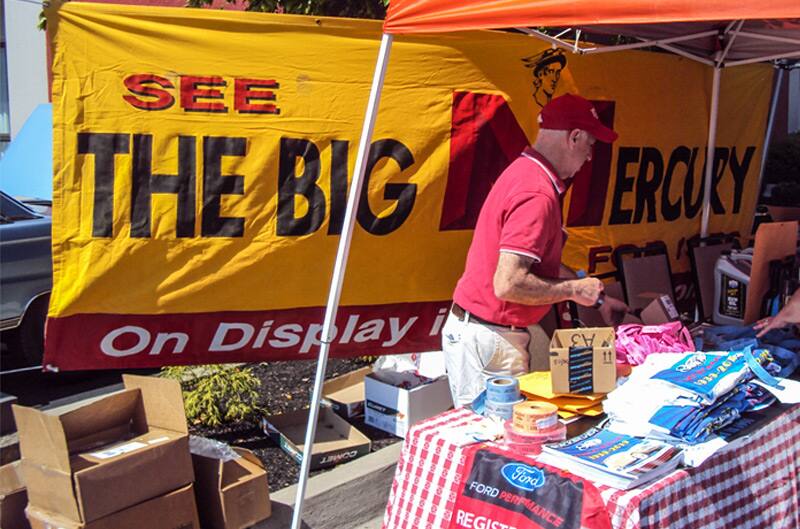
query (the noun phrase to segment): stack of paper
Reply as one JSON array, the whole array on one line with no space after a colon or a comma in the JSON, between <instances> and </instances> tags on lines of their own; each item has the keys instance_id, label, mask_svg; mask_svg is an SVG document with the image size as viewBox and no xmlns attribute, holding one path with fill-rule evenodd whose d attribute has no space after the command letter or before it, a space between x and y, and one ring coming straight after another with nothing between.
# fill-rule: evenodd
<instances>
[{"instance_id":1,"label":"stack of paper","mask_svg":"<svg viewBox=\"0 0 800 529\"><path fill-rule=\"evenodd\" d=\"M552 392L551 374L547 371L529 373L518 378L521 393L531 400L547 401L559 407L558 414L560 418L565 419L578 415L582 415L594 417L603 414L602 404L603 394L569 395L558 395Z\"/></svg>"},{"instance_id":2,"label":"stack of paper","mask_svg":"<svg viewBox=\"0 0 800 529\"><path fill-rule=\"evenodd\" d=\"M638 438L612 432L604 429L593 428L581 435L560 443L547 444L538 458L540 462L566 470L586 479L612 487L625 490L638 487L672 471L681 463L682 455L681 450L660 441Z\"/></svg>"}]
</instances>

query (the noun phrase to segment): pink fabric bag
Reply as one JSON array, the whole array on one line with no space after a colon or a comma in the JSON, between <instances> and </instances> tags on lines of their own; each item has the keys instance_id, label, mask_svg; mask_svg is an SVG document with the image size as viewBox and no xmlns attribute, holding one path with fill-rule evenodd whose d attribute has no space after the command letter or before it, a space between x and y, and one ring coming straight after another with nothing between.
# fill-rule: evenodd
<instances>
[{"instance_id":1,"label":"pink fabric bag","mask_svg":"<svg viewBox=\"0 0 800 529\"><path fill-rule=\"evenodd\" d=\"M689 332L679 321L656 325L626 324L619 326L616 331L616 357L618 363L626 363L632 365L641 365L645 360L647 356L653 353L674 352L690 352L696 350Z\"/></svg>"}]
</instances>

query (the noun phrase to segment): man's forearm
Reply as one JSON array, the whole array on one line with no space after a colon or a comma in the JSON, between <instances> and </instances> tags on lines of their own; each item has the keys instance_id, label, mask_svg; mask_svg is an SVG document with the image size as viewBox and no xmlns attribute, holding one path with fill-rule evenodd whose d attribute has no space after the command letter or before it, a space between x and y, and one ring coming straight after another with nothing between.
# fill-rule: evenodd
<instances>
[{"instance_id":1,"label":"man's forearm","mask_svg":"<svg viewBox=\"0 0 800 529\"><path fill-rule=\"evenodd\" d=\"M552 279L539 277L530 270L535 263L532 258L505 252L501 252L493 281L495 295L502 300L528 305L546 305L571 300L585 306L591 306L596 303L603 290L602 282L594 278L568 279Z\"/></svg>"},{"instance_id":2,"label":"man's forearm","mask_svg":"<svg viewBox=\"0 0 800 529\"><path fill-rule=\"evenodd\" d=\"M504 300L529 305L546 305L571 300L575 295L575 280L570 280L541 278L530 273L528 273L521 277L516 277L497 292L498 297Z\"/></svg>"}]
</instances>

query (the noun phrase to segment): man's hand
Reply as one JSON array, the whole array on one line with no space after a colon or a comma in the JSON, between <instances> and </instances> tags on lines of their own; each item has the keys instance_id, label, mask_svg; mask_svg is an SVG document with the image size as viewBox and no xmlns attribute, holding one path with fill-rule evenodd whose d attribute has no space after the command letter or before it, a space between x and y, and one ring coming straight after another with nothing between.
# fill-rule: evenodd
<instances>
[{"instance_id":1,"label":"man's hand","mask_svg":"<svg viewBox=\"0 0 800 529\"><path fill-rule=\"evenodd\" d=\"M800 324L800 290L798 290L790 299L780 312L774 317L762 319L754 325L754 329L758 331L757 337L761 337L768 332L774 329L778 329L791 324Z\"/></svg>"},{"instance_id":2,"label":"man's hand","mask_svg":"<svg viewBox=\"0 0 800 529\"><path fill-rule=\"evenodd\" d=\"M606 324L615 327L621 324L626 315L630 309L623 301L610 297L606 296L603 305L598 309L603 319Z\"/></svg>"},{"instance_id":3,"label":"man's hand","mask_svg":"<svg viewBox=\"0 0 800 529\"><path fill-rule=\"evenodd\" d=\"M800 289L798 289L781 310L774 318L765 318L754 325L753 328L760 332L755 336L761 337L774 329L779 329L793 323L800 324Z\"/></svg>"},{"instance_id":4,"label":"man's hand","mask_svg":"<svg viewBox=\"0 0 800 529\"><path fill-rule=\"evenodd\" d=\"M571 281L574 290L572 300L581 305L591 307L595 305L603 292L604 288L603 282L596 278L590 277Z\"/></svg>"}]
</instances>

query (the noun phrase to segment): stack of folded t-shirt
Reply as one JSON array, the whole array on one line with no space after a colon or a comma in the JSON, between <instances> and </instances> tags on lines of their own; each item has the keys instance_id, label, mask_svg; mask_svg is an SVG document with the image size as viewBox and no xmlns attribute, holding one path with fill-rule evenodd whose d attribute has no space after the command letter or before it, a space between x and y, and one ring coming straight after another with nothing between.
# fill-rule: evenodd
<instances>
[{"instance_id":1,"label":"stack of folded t-shirt","mask_svg":"<svg viewBox=\"0 0 800 529\"><path fill-rule=\"evenodd\" d=\"M774 402L774 396L761 386L754 383L752 362L756 362L768 372L777 373L779 367L773 363L769 352L764 349L753 352L747 349L718 354L701 352L676 354L667 353L650 355L644 364L635 369L628 381L608 395L603 406L609 418L608 429L630 435L690 444L702 443L741 417L742 413L763 408Z\"/></svg>"}]
</instances>

